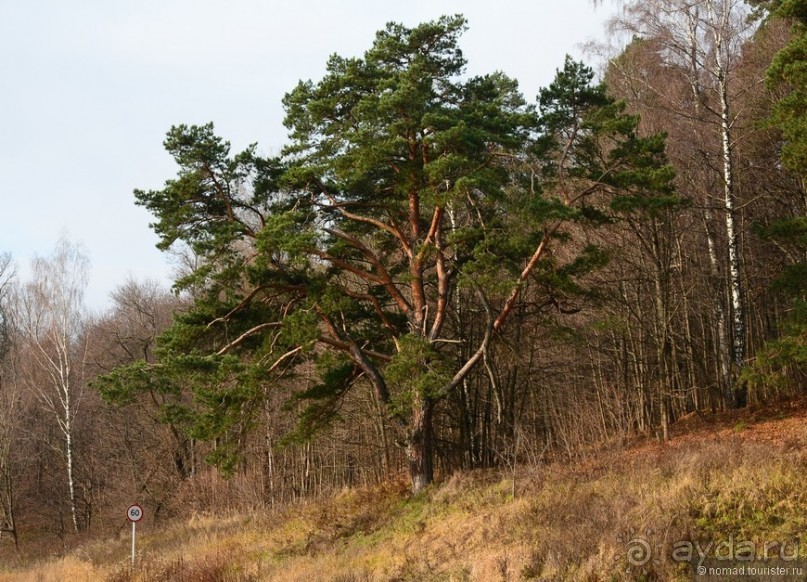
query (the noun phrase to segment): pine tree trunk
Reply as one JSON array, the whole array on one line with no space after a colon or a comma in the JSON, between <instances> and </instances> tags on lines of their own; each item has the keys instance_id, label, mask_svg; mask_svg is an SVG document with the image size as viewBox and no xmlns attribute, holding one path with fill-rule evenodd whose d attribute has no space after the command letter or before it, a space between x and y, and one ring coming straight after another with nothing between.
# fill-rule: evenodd
<instances>
[{"instance_id":1,"label":"pine tree trunk","mask_svg":"<svg viewBox=\"0 0 807 582\"><path fill-rule=\"evenodd\" d=\"M433 429L432 418L434 402L420 394L415 394L412 409L412 418L406 445L406 451L413 493L419 492L433 481L432 446Z\"/></svg>"}]
</instances>

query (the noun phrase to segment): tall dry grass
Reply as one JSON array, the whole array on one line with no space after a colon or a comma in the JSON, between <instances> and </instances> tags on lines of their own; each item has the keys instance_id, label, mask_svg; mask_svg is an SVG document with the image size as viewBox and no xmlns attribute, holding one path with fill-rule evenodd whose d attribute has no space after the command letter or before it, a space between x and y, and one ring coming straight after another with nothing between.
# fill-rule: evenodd
<instances>
[{"instance_id":1,"label":"tall dry grass","mask_svg":"<svg viewBox=\"0 0 807 582\"><path fill-rule=\"evenodd\" d=\"M62 558L0 575L0 581L23 580L204 581L301 580L361 581L368 580L690 580L689 566L670 559L677 542L686 541L704 546L726 540L791 544L799 542L807 529L807 424L802 420L789 422L786 437L757 428L731 430L589 457L574 464L559 463L518 469L514 486L511 473L481 472L458 474L412 498L403 482L372 488L348 490L323 501L294 506L275 513L260 512L232 517L198 516L162 530L142 533L137 571L128 570L128 536L85 545ZM630 541L644 540L653 553L640 567L629 562Z\"/></svg>"}]
</instances>

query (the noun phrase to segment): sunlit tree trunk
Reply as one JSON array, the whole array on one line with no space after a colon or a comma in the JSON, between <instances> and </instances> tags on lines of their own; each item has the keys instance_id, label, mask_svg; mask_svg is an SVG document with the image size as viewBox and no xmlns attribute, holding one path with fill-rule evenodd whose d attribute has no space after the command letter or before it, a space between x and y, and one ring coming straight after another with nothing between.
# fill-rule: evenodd
<instances>
[{"instance_id":1,"label":"sunlit tree trunk","mask_svg":"<svg viewBox=\"0 0 807 582\"><path fill-rule=\"evenodd\" d=\"M433 438L433 426L432 419L434 403L428 398L424 398L420 395L416 395L413 402L411 426L406 445L406 452L413 492L418 492L433 481L434 474L432 460Z\"/></svg>"}]
</instances>

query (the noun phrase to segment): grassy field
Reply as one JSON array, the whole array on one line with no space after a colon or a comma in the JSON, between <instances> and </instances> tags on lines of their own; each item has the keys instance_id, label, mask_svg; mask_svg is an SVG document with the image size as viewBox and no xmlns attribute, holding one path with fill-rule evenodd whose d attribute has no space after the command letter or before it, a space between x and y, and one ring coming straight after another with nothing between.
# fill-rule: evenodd
<instances>
[{"instance_id":1,"label":"grassy field","mask_svg":"<svg viewBox=\"0 0 807 582\"><path fill-rule=\"evenodd\" d=\"M749 411L706 418L690 417L676 424L671 443L637 442L574 459L557 459L543 466L518 468L515 472L478 472L453 475L413 498L403 480L368 489L347 490L333 497L271 513L227 516L197 516L157 531L144 522L139 535L138 566L133 575L128 568L129 530L122 531L117 538L91 541L60 558L0 567L0 581L58 581L137 580L148 581L287 580L314 581L413 580L690 580L690 566L680 561L688 549L708 555L753 550L760 553L807 556L807 412L803 402L760 413Z\"/></svg>"}]
</instances>

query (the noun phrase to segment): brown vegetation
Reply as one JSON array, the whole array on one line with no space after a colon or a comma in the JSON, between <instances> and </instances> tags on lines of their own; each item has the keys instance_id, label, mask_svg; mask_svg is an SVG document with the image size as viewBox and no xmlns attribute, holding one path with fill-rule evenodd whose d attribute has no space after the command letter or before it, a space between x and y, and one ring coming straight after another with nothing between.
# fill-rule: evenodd
<instances>
[{"instance_id":1,"label":"brown vegetation","mask_svg":"<svg viewBox=\"0 0 807 582\"><path fill-rule=\"evenodd\" d=\"M46 560L39 565L0 574L0 580L241 580L582 580L689 579L689 566L670 559L676 542L689 541L703 547L723 541L785 544L792 552L807 524L807 494L802 486L807 465L807 400L780 403L768 411L754 410L686 418L673 426L674 440L664 444L650 439L634 443L622 451L597 451L572 464L562 461L520 468L516 472L480 471L456 474L413 498L404 480L346 490L321 500L297 503L271 511L205 514L169 522L147 521L142 526L136 574L131 577L128 565L128 529L122 527L116 537L84 542L58 560ZM634 539L646 540L655 553L648 563L639 567L628 563L628 552Z\"/></svg>"}]
</instances>

